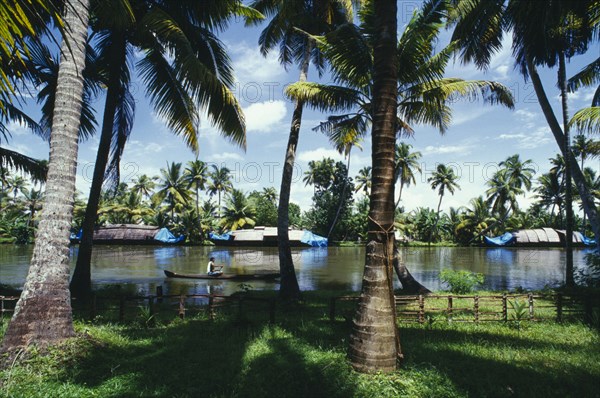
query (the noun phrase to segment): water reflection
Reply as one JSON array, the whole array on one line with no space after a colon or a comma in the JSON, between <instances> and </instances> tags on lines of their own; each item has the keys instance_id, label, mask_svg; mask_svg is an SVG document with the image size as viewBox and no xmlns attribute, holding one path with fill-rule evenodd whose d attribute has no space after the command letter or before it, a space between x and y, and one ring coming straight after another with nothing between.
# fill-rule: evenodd
<instances>
[{"instance_id":1,"label":"water reflection","mask_svg":"<svg viewBox=\"0 0 600 398\"><path fill-rule=\"evenodd\" d=\"M279 264L277 248L169 247L135 246L97 246L94 250L92 265L93 283L97 286L112 284L131 284L137 292L153 293L157 286L163 286L164 294L204 294L211 292L222 294L231 294L242 289L239 282L216 280L181 280L164 278L164 269L182 273L204 273L209 257L215 257L217 262L224 265L226 273L278 272ZM498 249L476 248L425 248L403 248L401 252L402 258L413 275L430 289L445 288L440 284L438 276L440 271L447 268L483 273L486 277L485 288L500 290L521 287L527 289L537 289L564 281L564 253L561 249L541 248ZM327 248L293 248L292 254L299 283L302 290L360 290L366 251L361 247L331 247ZM0 283L20 287L24 282L32 251L32 246L0 245ZM255 289L278 289L278 282L252 281L250 285ZM586 250L577 249L574 253L575 267L584 267ZM75 245L71 250L73 267L77 252Z\"/></svg>"}]
</instances>

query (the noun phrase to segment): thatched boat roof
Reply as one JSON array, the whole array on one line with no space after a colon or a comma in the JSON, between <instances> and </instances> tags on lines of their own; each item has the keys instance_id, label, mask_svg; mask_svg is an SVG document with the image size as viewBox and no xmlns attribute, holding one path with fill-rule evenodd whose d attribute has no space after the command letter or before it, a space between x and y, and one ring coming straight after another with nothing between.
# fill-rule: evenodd
<instances>
[{"instance_id":1,"label":"thatched boat roof","mask_svg":"<svg viewBox=\"0 0 600 398\"><path fill-rule=\"evenodd\" d=\"M528 229L515 231L513 234L516 238L516 244L521 245L559 245L564 244L566 235L565 231L551 228L543 228L539 229ZM578 234L573 234L573 243L582 244L582 242Z\"/></svg>"},{"instance_id":2,"label":"thatched boat roof","mask_svg":"<svg viewBox=\"0 0 600 398\"><path fill-rule=\"evenodd\" d=\"M93 238L95 242L110 241L151 241L158 232L160 227L155 226L151 226L131 224L120 224L118 225L109 225L97 228L94 232L94 236Z\"/></svg>"}]
</instances>

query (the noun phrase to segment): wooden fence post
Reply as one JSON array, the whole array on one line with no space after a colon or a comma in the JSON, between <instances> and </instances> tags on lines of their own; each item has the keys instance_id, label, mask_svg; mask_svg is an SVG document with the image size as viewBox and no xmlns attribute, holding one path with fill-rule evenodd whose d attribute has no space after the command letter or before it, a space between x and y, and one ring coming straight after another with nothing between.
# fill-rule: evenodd
<instances>
[{"instance_id":1,"label":"wooden fence post","mask_svg":"<svg viewBox=\"0 0 600 398\"><path fill-rule=\"evenodd\" d=\"M335 321L336 305L336 297L331 297L330 300L330 305L329 318L330 322L334 322Z\"/></svg>"},{"instance_id":2,"label":"wooden fence post","mask_svg":"<svg viewBox=\"0 0 600 398\"><path fill-rule=\"evenodd\" d=\"M122 322L124 321L125 315L125 297L124 295L120 295L119 298L119 321Z\"/></svg>"},{"instance_id":3,"label":"wooden fence post","mask_svg":"<svg viewBox=\"0 0 600 398\"><path fill-rule=\"evenodd\" d=\"M475 295L477 296L474 296L474 319L476 323L479 322L479 296Z\"/></svg>"},{"instance_id":4,"label":"wooden fence post","mask_svg":"<svg viewBox=\"0 0 600 398\"><path fill-rule=\"evenodd\" d=\"M185 297L182 293L180 296L179 307L179 312L178 314L181 320L182 318L182 321L185 317L185 310L186 312L185 305Z\"/></svg>"},{"instance_id":5,"label":"wooden fence post","mask_svg":"<svg viewBox=\"0 0 600 398\"><path fill-rule=\"evenodd\" d=\"M160 284L159 286L156 286L156 292L157 302L161 303L162 301L163 292L163 288Z\"/></svg>"},{"instance_id":6,"label":"wooden fence post","mask_svg":"<svg viewBox=\"0 0 600 398\"><path fill-rule=\"evenodd\" d=\"M424 301L424 297L423 295L419 295L419 308L418 319L420 324L424 323L425 316L424 311L425 304Z\"/></svg>"},{"instance_id":7,"label":"wooden fence post","mask_svg":"<svg viewBox=\"0 0 600 398\"><path fill-rule=\"evenodd\" d=\"M557 313L557 322L562 322L563 302L563 298L561 293L559 292L556 297Z\"/></svg>"},{"instance_id":8,"label":"wooden fence post","mask_svg":"<svg viewBox=\"0 0 600 398\"><path fill-rule=\"evenodd\" d=\"M453 303L453 298L451 294L450 296L449 294L448 299L447 318L448 322L452 322Z\"/></svg>"},{"instance_id":9,"label":"wooden fence post","mask_svg":"<svg viewBox=\"0 0 600 398\"><path fill-rule=\"evenodd\" d=\"M503 321L507 323L508 317L507 298L507 297L506 293L503 293L502 298L502 313Z\"/></svg>"},{"instance_id":10,"label":"wooden fence post","mask_svg":"<svg viewBox=\"0 0 600 398\"><path fill-rule=\"evenodd\" d=\"M153 296L149 296L149 320L148 320L150 325L153 326L155 325L155 313L154 302L154 298Z\"/></svg>"},{"instance_id":11,"label":"wooden fence post","mask_svg":"<svg viewBox=\"0 0 600 398\"><path fill-rule=\"evenodd\" d=\"M530 320L534 320L534 305L533 294L529 293L528 295L529 309L529 316Z\"/></svg>"}]
</instances>

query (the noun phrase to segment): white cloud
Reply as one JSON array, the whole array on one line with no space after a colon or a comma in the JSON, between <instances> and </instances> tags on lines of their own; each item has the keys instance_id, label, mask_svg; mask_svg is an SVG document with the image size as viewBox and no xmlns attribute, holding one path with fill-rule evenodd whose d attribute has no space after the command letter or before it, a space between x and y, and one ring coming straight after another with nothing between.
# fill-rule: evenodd
<instances>
[{"instance_id":1,"label":"white cloud","mask_svg":"<svg viewBox=\"0 0 600 398\"><path fill-rule=\"evenodd\" d=\"M285 102L281 100L273 101L254 103L243 109L246 120L246 125L248 132L271 132L278 128L285 117L287 112Z\"/></svg>"},{"instance_id":2,"label":"white cloud","mask_svg":"<svg viewBox=\"0 0 600 398\"><path fill-rule=\"evenodd\" d=\"M300 152L297 157L299 161L307 162L317 160L321 160L328 157L333 159L337 161L338 160L344 160L343 156L339 154L339 152L333 149L328 149L322 147L312 150Z\"/></svg>"},{"instance_id":3,"label":"white cloud","mask_svg":"<svg viewBox=\"0 0 600 398\"><path fill-rule=\"evenodd\" d=\"M510 141L519 149L534 149L552 142L553 140L552 135L548 127L539 127L535 130L527 133L516 132L518 133L501 134L495 139L500 140Z\"/></svg>"},{"instance_id":4,"label":"white cloud","mask_svg":"<svg viewBox=\"0 0 600 398\"><path fill-rule=\"evenodd\" d=\"M244 159L242 156L236 153L229 152L225 152L221 153L213 153L208 160L216 162L221 162L229 160L235 160L239 161Z\"/></svg>"},{"instance_id":5,"label":"white cloud","mask_svg":"<svg viewBox=\"0 0 600 398\"><path fill-rule=\"evenodd\" d=\"M457 153L462 154L467 154L471 152L474 145L466 144L464 145L451 145L429 146L425 147L422 151L423 155L448 154L453 154Z\"/></svg>"},{"instance_id":6,"label":"white cloud","mask_svg":"<svg viewBox=\"0 0 600 398\"><path fill-rule=\"evenodd\" d=\"M22 136L30 134L32 134L31 130L28 129L26 125L16 121L12 121L6 125L6 127L12 136Z\"/></svg>"},{"instance_id":7,"label":"white cloud","mask_svg":"<svg viewBox=\"0 0 600 398\"><path fill-rule=\"evenodd\" d=\"M519 118L520 120L525 121L530 121L534 119L538 116L536 113L532 112L527 109L520 109L514 112Z\"/></svg>"},{"instance_id":8,"label":"white cloud","mask_svg":"<svg viewBox=\"0 0 600 398\"><path fill-rule=\"evenodd\" d=\"M265 58L260 52L258 46L254 45L250 45L244 41L236 43L226 43L229 52L233 60L233 66L242 91L252 83L256 83L261 87L268 91L273 86L269 83L276 83L276 87L282 83L278 79L285 74L285 70L280 64L278 58L278 51L271 51ZM278 90L281 91L281 86Z\"/></svg>"},{"instance_id":9,"label":"white cloud","mask_svg":"<svg viewBox=\"0 0 600 398\"><path fill-rule=\"evenodd\" d=\"M457 126L471 121L480 118L493 110L492 107L478 108L474 109L472 105L460 111L455 111L452 119L451 126Z\"/></svg>"}]
</instances>

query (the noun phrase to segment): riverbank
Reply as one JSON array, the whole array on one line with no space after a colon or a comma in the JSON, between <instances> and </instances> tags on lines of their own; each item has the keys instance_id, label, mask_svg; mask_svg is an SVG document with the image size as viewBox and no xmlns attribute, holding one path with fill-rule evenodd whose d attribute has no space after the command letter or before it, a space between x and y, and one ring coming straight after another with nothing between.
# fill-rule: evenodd
<instances>
[{"instance_id":1,"label":"riverbank","mask_svg":"<svg viewBox=\"0 0 600 398\"><path fill-rule=\"evenodd\" d=\"M278 308L276 325L269 325L267 312L256 311L244 319L220 311L212 322L205 312L191 313L182 321L174 314L152 320L141 307L135 319L124 324L107 322L108 317L98 316L92 323L77 319L76 328L80 337L51 352L49 358L34 354L25 362L0 372L0 384L6 396L40 397L45 396L78 397L106 396L183 397L386 397L399 396L416 397L527 396L532 397L597 396L597 381L600 377L600 338L598 332L580 323L568 324L545 322L462 324L437 321L422 325L400 324L404 361L398 371L388 375L363 375L353 372L346 358L351 323L340 316L332 323L328 321L328 294L306 291L304 303L292 308ZM1 326L2 334L7 322L5 318Z\"/></svg>"}]
</instances>

